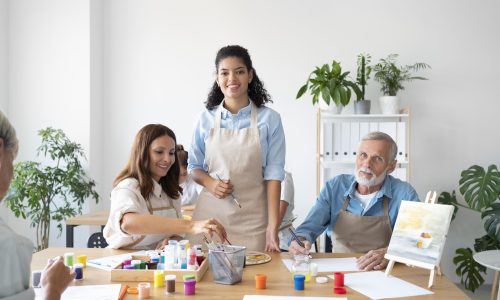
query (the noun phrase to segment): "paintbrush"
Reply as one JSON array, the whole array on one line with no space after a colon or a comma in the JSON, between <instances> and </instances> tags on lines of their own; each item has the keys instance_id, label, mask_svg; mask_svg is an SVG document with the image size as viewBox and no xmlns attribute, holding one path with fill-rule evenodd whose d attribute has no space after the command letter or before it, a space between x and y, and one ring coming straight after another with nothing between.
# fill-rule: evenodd
<instances>
[{"instance_id":1,"label":"paintbrush","mask_svg":"<svg viewBox=\"0 0 500 300\"><path fill-rule=\"evenodd\" d=\"M233 193L231 192L230 194L233 200L239 207L239 208L243 208L242 207L238 201L237 200ZM222 181L222 180L218 174L216 174L216 175L218 179L218 180Z\"/></svg>"}]
</instances>

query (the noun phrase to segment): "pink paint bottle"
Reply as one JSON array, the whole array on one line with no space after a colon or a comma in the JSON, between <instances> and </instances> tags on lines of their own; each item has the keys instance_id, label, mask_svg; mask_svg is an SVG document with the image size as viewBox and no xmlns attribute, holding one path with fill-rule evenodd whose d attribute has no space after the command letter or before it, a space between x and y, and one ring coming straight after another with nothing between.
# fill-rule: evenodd
<instances>
[{"instance_id":1,"label":"pink paint bottle","mask_svg":"<svg viewBox=\"0 0 500 300\"><path fill-rule=\"evenodd\" d=\"M190 279L185 281L184 282L184 295L195 295L195 290L196 280L192 279Z\"/></svg>"}]
</instances>

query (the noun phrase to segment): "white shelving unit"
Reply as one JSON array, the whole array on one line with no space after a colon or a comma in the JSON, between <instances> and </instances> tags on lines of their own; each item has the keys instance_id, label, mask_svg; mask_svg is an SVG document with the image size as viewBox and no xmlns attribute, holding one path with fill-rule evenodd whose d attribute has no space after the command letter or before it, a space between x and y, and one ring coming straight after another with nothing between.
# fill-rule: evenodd
<instances>
[{"instance_id":1,"label":"white shelving unit","mask_svg":"<svg viewBox=\"0 0 500 300\"><path fill-rule=\"evenodd\" d=\"M317 116L317 149L316 154L317 168L317 195L319 195L320 189L326 181L339 174L348 173L353 173L355 165L355 161L358 144L362 137L369 132L374 131L381 131L387 133L395 140L398 145L398 149L397 158L398 162L396 170L391 174L394 176L406 181L410 182L410 169L411 165L410 144L411 137L410 118L410 113L408 109L403 109L400 114L391 115L373 114L334 114L327 110L322 110L318 109Z\"/></svg>"}]
</instances>

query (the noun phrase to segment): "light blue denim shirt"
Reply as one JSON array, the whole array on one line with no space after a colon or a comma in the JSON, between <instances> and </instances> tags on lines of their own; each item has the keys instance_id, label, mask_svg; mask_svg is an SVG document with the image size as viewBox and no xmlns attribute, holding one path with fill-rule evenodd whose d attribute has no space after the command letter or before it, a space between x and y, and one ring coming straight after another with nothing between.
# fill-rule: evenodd
<instances>
[{"instance_id":1,"label":"light blue denim shirt","mask_svg":"<svg viewBox=\"0 0 500 300\"><path fill-rule=\"evenodd\" d=\"M420 201L418 195L411 185L407 183L388 175L385 180L381 188L375 195L375 201L371 201L365 212L362 203L354 197L356 182L354 175L339 175L328 181L322 189L317 199L315 204L309 212L304 222L296 230L297 235L304 237L312 243L326 229L328 229L328 235L331 235L331 229L335 224L347 196L351 199L346 211L356 215L371 216L383 216L383 196L386 195L389 200L389 215L391 228L394 228L401 201L405 200L412 201Z\"/></svg>"},{"instance_id":2,"label":"light blue denim shirt","mask_svg":"<svg viewBox=\"0 0 500 300\"><path fill-rule=\"evenodd\" d=\"M284 169L286 149L284 132L281 121L280 115L272 109L262 105L261 107L257 108L257 126L259 130L261 148L263 176L264 180L277 180L282 181L284 178ZM191 148L189 152L188 163L188 171L191 173L193 169L202 169L208 172L208 167L205 162L205 147L210 131L214 126L215 114L217 107L210 110L206 109L201 115L196 125L192 139ZM250 124L251 104L241 109L237 114L233 114L222 106L221 110L221 128L238 129L249 128Z\"/></svg>"}]
</instances>

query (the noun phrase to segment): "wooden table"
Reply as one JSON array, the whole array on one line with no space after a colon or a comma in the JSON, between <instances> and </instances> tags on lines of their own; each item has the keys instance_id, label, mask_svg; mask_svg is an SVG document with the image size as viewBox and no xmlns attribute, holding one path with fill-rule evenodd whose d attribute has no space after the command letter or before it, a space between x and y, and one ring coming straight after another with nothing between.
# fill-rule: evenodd
<instances>
[{"instance_id":1,"label":"wooden table","mask_svg":"<svg viewBox=\"0 0 500 300\"><path fill-rule=\"evenodd\" d=\"M104 211L99 211L91 213L73 217L66 220L66 247L74 247L74 227L81 225L94 225L101 226L101 230L103 229L107 222L109 214L109 210L102 210Z\"/></svg>"},{"instance_id":2,"label":"wooden table","mask_svg":"<svg viewBox=\"0 0 500 300\"><path fill-rule=\"evenodd\" d=\"M73 217L66 220L66 247L74 247L74 227L81 225L94 225L101 226L101 231L102 231L107 222L109 215L109 210L104 210L91 213ZM183 210L183 215L185 219L191 219L192 213L193 213L192 209L190 210Z\"/></svg>"},{"instance_id":3,"label":"wooden table","mask_svg":"<svg viewBox=\"0 0 500 300\"><path fill-rule=\"evenodd\" d=\"M280 255L288 254L271 253L272 261L263 265L247 266L244 270L242 282L234 285L223 285L213 283L211 271L207 271L202 281L196 284L196 296L183 296L183 283L176 283L176 293L167 297L165 293L165 288L151 288L153 299L224 299L242 299L244 295L250 294L261 295L317 296L329 297L342 296L332 294L333 284L331 278L327 284L318 284L314 282L306 283L305 291L294 291L293 282L291 275L281 261ZM64 254L69 251L73 252L77 255L86 254L89 259L94 258L130 252L125 250L97 249L84 249L50 248L34 254L31 266L33 270L43 268L49 258ZM469 299L465 294L444 276L437 276L432 290L435 294L409 298L412 299ZM422 287L426 288L430 271L418 268L412 268L405 265L397 264L393 267L392 275ZM110 272L88 267L84 271L84 281L74 281L73 285L88 285L117 283L110 281ZM254 277L259 273L267 274L267 290L256 290ZM350 299L366 299L365 296L351 289L347 288L346 296ZM341 254L321 253L312 255L316 257L343 257L354 256L349 254ZM137 295L127 295L125 299L137 299ZM127 282L129 286L136 287L138 282Z\"/></svg>"}]
</instances>

